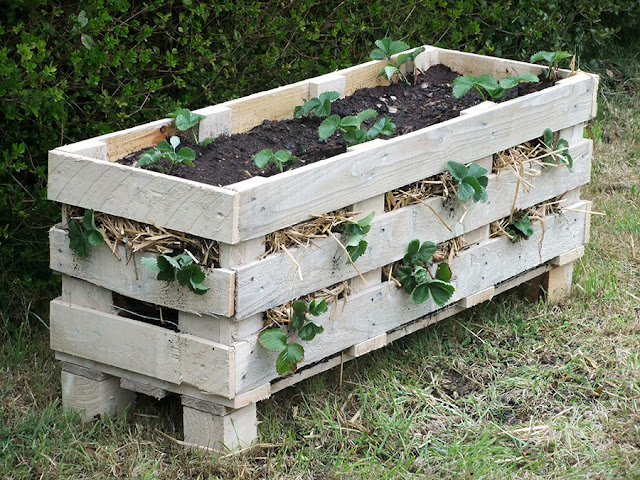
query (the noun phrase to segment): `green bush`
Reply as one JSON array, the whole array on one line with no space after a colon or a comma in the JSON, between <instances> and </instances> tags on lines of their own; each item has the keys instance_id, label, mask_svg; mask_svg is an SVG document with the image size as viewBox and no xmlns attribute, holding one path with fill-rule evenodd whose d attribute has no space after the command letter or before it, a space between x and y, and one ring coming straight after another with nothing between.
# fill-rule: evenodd
<instances>
[{"instance_id":1,"label":"green bush","mask_svg":"<svg viewBox=\"0 0 640 480\"><path fill-rule=\"evenodd\" d=\"M601 5L585 0L548 2L540 0L523 0L516 4L478 0L383 1L377 0L221 1L204 3L190 0L180 2L105 0L70 3L23 0L5 6L0 26L0 94L3 103L0 124L3 134L0 162L0 315L5 324L21 302L33 308L32 302L52 295L49 285L55 285L47 266L47 228L57 220L57 208L46 201L46 152L52 148L161 117L182 105L193 109L320 74L366 60L375 39L390 35L413 45L425 43L488 54L524 58L540 49L562 49L592 55L621 28L632 27L640 18L638 1L618 0Z\"/></svg>"}]
</instances>

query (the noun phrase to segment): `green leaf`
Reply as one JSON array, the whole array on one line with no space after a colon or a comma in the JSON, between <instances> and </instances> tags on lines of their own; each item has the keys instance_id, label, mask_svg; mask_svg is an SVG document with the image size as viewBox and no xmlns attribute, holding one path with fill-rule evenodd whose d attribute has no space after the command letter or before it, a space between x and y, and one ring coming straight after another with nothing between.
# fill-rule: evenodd
<instances>
[{"instance_id":1,"label":"green leaf","mask_svg":"<svg viewBox=\"0 0 640 480\"><path fill-rule=\"evenodd\" d=\"M391 81L392 77L400 70L394 65L386 65L381 71L378 76L380 76L384 75L387 80Z\"/></svg>"},{"instance_id":2,"label":"green leaf","mask_svg":"<svg viewBox=\"0 0 640 480\"><path fill-rule=\"evenodd\" d=\"M294 330L297 330L305 323L306 319L306 315L305 313L301 313L296 312L292 316L290 320L290 328Z\"/></svg>"},{"instance_id":3,"label":"green leaf","mask_svg":"<svg viewBox=\"0 0 640 480\"><path fill-rule=\"evenodd\" d=\"M94 209L90 209L85 211L85 213L83 217L83 225L86 230L97 230L97 229L94 218Z\"/></svg>"},{"instance_id":4,"label":"green leaf","mask_svg":"<svg viewBox=\"0 0 640 480\"><path fill-rule=\"evenodd\" d=\"M535 63L541 60L543 60L549 63L551 63L552 62L553 52L543 51L539 51L530 57L530 63Z\"/></svg>"},{"instance_id":5,"label":"green leaf","mask_svg":"<svg viewBox=\"0 0 640 480\"><path fill-rule=\"evenodd\" d=\"M428 283L424 283L417 285L413 292L412 297L415 303L419 304L423 303L428 299L429 295L429 290Z\"/></svg>"},{"instance_id":6,"label":"green leaf","mask_svg":"<svg viewBox=\"0 0 640 480\"><path fill-rule=\"evenodd\" d=\"M573 166L573 160L568 150L569 145L566 139L559 139L555 148L557 150L566 149L559 153L559 155L565 158L568 169L571 171Z\"/></svg>"},{"instance_id":7,"label":"green leaf","mask_svg":"<svg viewBox=\"0 0 640 480\"><path fill-rule=\"evenodd\" d=\"M533 235L534 231L529 218L529 213L527 212L520 220L514 222L513 226L517 229L527 238Z\"/></svg>"},{"instance_id":8,"label":"green leaf","mask_svg":"<svg viewBox=\"0 0 640 480\"><path fill-rule=\"evenodd\" d=\"M337 128L340 126L341 122L339 115L331 115L323 121L320 125L318 129L318 133L320 138L326 139L333 135Z\"/></svg>"},{"instance_id":9,"label":"green leaf","mask_svg":"<svg viewBox=\"0 0 640 480\"><path fill-rule=\"evenodd\" d=\"M413 239L409 244L407 248L407 253L408 255L412 255L418 252L420 248L420 241L417 239Z\"/></svg>"},{"instance_id":10,"label":"green leaf","mask_svg":"<svg viewBox=\"0 0 640 480\"><path fill-rule=\"evenodd\" d=\"M328 91L321 93L318 98L323 103L328 100L333 101L339 98L341 94L339 92L335 91Z\"/></svg>"},{"instance_id":11,"label":"green leaf","mask_svg":"<svg viewBox=\"0 0 640 480\"><path fill-rule=\"evenodd\" d=\"M377 48L370 52L370 58L374 59L375 60L379 60L388 58L387 55L384 50L380 49L381 48Z\"/></svg>"},{"instance_id":12,"label":"green leaf","mask_svg":"<svg viewBox=\"0 0 640 480\"><path fill-rule=\"evenodd\" d=\"M214 141L215 141L215 138L209 137L207 137L198 144L203 148L206 147Z\"/></svg>"},{"instance_id":13,"label":"green leaf","mask_svg":"<svg viewBox=\"0 0 640 480\"><path fill-rule=\"evenodd\" d=\"M389 51L391 55L402 52L409 49L410 48L408 44L402 41L392 41L389 47Z\"/></svg>"},{"instance_id":14,"label":"green leaf","mask_svg":"<svg viewBox=\"0 0 640 480\"><path fill-rule=\"evenodd\" d=\"M446 263L441 263L440 265L439 263L436 273L435 278L444 282L449 282L451 278L452 274L449 265Z\"/></svg>"},{"instance_id":15,"label":"green leaf","mask_svg":"<svg viewBox=\"0 0 640 480\"><path fill-rule=\"evenodd\" d=\"M483 189L482 187L477 180L477 179L471 176L468 176L464 178L462 183L465 184L469 185L473 188L474 192L474 194L477 193L481 193Z\"/></svg>"},{"instance_id":16,"label":"green leaf","mask_svg":"<svg viewBox=\"0 0 640 480\"><path fill-rule=\"evenodd\" d=\"M259 342L265 349L276 352L280 352L284 350L287 346L287 336L282 330L275 328L263 331L259 336Z\"/></svg>"},{"instance_id":17,"label":"green leaf","mask_svg":"<svg viewBox=\"0 0 640 480\"><path fill-rule=\"evenodd\" d=\"M170 137L169 142L173 149L175 151L179 144L180 144L180 140L179 137L175 136L171 136L173 137Z\"/></svg>"},{"instance_id":18,"label":"green leaf","mask_svg":"<svg viewBox=\"0 0 640 480\"><path fill-rule=\"evenodd\" d=\"M377 111L373 109L367 109L355 115L359 125L368 119L374 117L378 115Z\"/></svg>"},{"instance_id":19,"label":"green leaf","mask_svg":"<svg viewBox=\"0 0 640 480\"><path fill-rule=\"evenodd\" d=\"M396 125L391 121L391 117L384 117L377 120L374 124L367 132L367 139L370 140L376 137L381 134L387 136L392 135L395 131Z\"/></svg>"},{"instance_id":20,"label":"green leaf","mask_svg":"<svg viewBox=\"0 0 640 480\"><path fill-rule=\"evenodd\" d=\"M168 118L174 118L176 127L178 130L183 131L191 128L196 125L205 118L205 116L194 113L185 108L182 108L168 114Z\"/></svg>"},{"instance_id":21,"label":"green leaf","mask_svg":"<svg viewBox=\"0 0 640 480\"><path fill-rule=\"evenodd\" d=\"M359 257L365 253L368 243L364 240L362 240L356 244L358 245L346 246L346 248L352 261L355 262ZM351 263L347 259L347 264Z\"/></svg>"},{"instance_id":22,"label":"green leaf","mask_svg":"<svg viewBox=\"0 0 640 480\"><path fill-rule=\"evenodd\" d=\"M155 147L159 152L164 154L169 153L173 153L174 149L171 144L165 140L161 140Z\"/></svg>"},{"instance_id":23,"label":"green leaf","mask_svg":"<svg viewBox=\"0 0 640 480\"><path fill-rule=\"evenodd\" d=\"M328 307L325 300L323 298L320 302L316 303L316 300L312 300L310 304L309 305L309 313L314 316L318 316L328 311Z\"/></svg>"},{"instance_id":24,"label":"green leaf","mask_svg":"<svg viewBox=\"0 0 640 480\"><path fill-rule=\"evenodd\" d=\"M488 170L482 167L475 163L471 163L468 169L468 175L478 179L483 176L485 176L488 172Z\"/></svg>"},{"instance_id":25,"label":"green leaf","mask_svg":"<svg viewBox=\"0 0 640 480\"><path fill-rule=\"evenodd\" d=\"M206 293L209 289L210 288L198 283L193 283L193 279L188 286L189 286L190 291L198 295L202 295Z\"/></svg>"},{"instance_id":26,"label":"green leaf","mask_svg":"<svg viewBox=\"0 0 640 480\"><path fill-rule=\"evenodd\" d=\"M530 82L535 83L539 82L539 77L532 73L525 73L516 77L519 81L520 82Z\"/></svg>"},{"instance_id":27,"label":"green leaf","mask_svg":"<svg viewBox=\"0 0 640 480\"><path fill-rule=\"evenodd\" d=\"M397 66L400 66L412 59L412 53L404 53L399 55L398 55L395 60Z\"/></svg>"},{"instance_id":28,"label":"green leaf","mask_svg":"<svg viewBox=\"0 0 640 480\"><path fill-rule=\"evenodd\" d=\"M553 149L553 132L550 128L546 128L543 133L543 142L546 146L547 148L552 149Z\"/></svg>"},{"instance_id":29,"label":"green leaf","mask_svg":"<svg viewBox=\"0 0 640 480\"><path fill-rule=\"evenodd\" d=\"M454 79L452 84L453 88L453 95L455 98L459 98L465 95L472 88L477 84L477 77L470 75L466 76L460 76Z\"/></svg>"},{"instance_id":30,"label":"green leaf","mask_svg":"<svg viewBox=\"0 0 640 480\"><path fill-rule=\"evenodd\" d=\"M462 164L454 161L450 161L446 163L449 171L452 175L459 183L463 181L463 179L469 175L469 170Z\"/></svg>"},{"instance_id":31,"label":"green leaf","mask_svg":"<svg viewBox=\"0 0 640 480\"><path fill-rule=\"evenodd\" d=\"M190 166L194 166L193 164L193 160L195 160L195 151L188 147L182 147L177 153L178 156L181 162L186 164Z\"/></svg>"},{"instance_id":32,"label":"green leaf","mask_svg":"<svg viewBox=\"0 0 640 480\"><path fill-rule=\"evenodd\" d=\"M97 230L89 230L84 232L84 234L89 244L93 246L98 246L104 243L104 238L103 238L101 233Z\"/></svg>"},{"instance_id":33,"label":"green leaf","mask_svg":"<svg viewBox=\"0 0 640 480\"><path fill-rule=\"evenodd\" d=\"M446 282L436 279L428 283L428 287L434 301L438 306L442 306L446 304L452 296L456 289L450 284Z\"/></svg>"},{"instance_id":34,"label":"green leaf","mask_svg":"<svg viewBox=\"0 0 640 480\"><path fill-rule=\"evenodd\" d=\"M292 343L287 345L280 353L277 360L276 367L278 373L283 376L295 371L297 368L297 364L303 360L304 356L304 350L302 346L296 343Z\"/></svg>"},{"instance_id":35,"label":"green leaf","mask_svg":"<svg viewBox=\"0 0 640 480\"><path fill-rule=\"evenodd\" d=\"M437 249L437 245L430 241L425 241L421 246L419 252L419 256L422 261L428 262L435 253Z\"/></svg>"},{"instance_id":36,"label":"green leaf","mask_svg":"<svg viewBox=\"0 0 640 480\"><path fill-rule=\"evenodd\" d=\"M142 257L140 261L143 266L148 269L155 272L159 272L161 271L158 265L157 258L153 257Z\"/></svg>"},{"instance_id":37,"label":"green leaf","mask_svg":"<svg viewBox=\"0 0 640 480\"><path fill-rule=\"evenodd\" d=\"M312 98L308 100L304 102L304 103L301 107L300 115L299 116L303 115L307 115L316 108L322 104L322 103L319 98Z\"/></svg>"},{"instance_id":38,"label":"green leaf","mask_svg":"<svg viewBox=\"0 0 640 480\"><path fill-rule=\"evenodd\" d=\"M274 155L275 158L283 164L288 162L290 163L294 163L298 161L298 158L292 155L291 152L284 150L278 150Z\"/></svg>"},{"instance_id":39,"label":"green leaf","mask_svg":"<svg viewBox=\"0 0 640 480\"><path fill-rule=\"evenodd\" d=\"M359 129L352 129L345 132L343 136L344 140L346 141L348 146L351 146L365 142L367 138L367 131Z\"/></svg>"},{"instance_id":40,"label":"green leaf","mask_svg":"<svg viewBox=\"0 0 640 480\"><path fill-rule=\"evenodd\" d=\"M302 326L299 330L298 335L301 339L305 341L309 341L313 339L318 334L322 333L325 330L322 326L310 321Z\"/></svg>"},{"instance_id":41,"label":"green leaf","mask_svg":"<svg viewBox=\"0 0 640 480\"><path fill-rule=\"evenodd\" d=\"M162 157L162 153L156 148L152 148L152 149L146 152L140 156L136 164L137 167L143 167L149 165L158 163Z\"/></svg>"},{"instance_id":42,"label":"green leaf","mask_svg":"<svg viewBox=\"0 0 640 480\"><path fill-rule=\"evenodd\" d=\"M458 185L457 190L458 199L464 203L475 195L475 190L472 185L463 181ZM469 178L474 178L472 177L466 177Z\"/></svg>"},{"instance_id":43,"label":"green leaf","mask_svg":"<svg viewBox=\"0 0 640 480\"><path fill-rule=\"evenodd\" d=\"M415 280L412 276L412 268L409 266L405 266L403 265L398 267L397 272L400 282L402 286L407 293L411 293L416 285Z\"/></svg>"},{"instance_id":44,"label":"green leaf","mask_svg":"<svg viewBox=\"0 0 640 480\"><path fill-rule=\"evenodd\" d=\"M366 232L368 233L370 226L370 224L375 214L375 211L372 211L369 215L359 220L357 223L358 226L363 229L367 227L369 227Z\"/></svg>"},{"instance_id":45,"label":"green leaf","mask_svg":"<svg viewBox=\"0 0 640 480\"><path fill-rule=\"evenodd\" d=\"M300 300L298 301L294 301L292 305L294 311L300 314L304 314L307 310L307 306L305 302Z\"/></svg>"},{"instance_id":46,"label":"green leaf","mask_svg":"<svg viewBox=\"0 0 640 480\"><path fill-rule=\"evenodd\" d=\"M424 266L416 266L413 271L412 276L414 277L416 284L417 285L428 282L429 278L427 270Z\"/></svg>"},{"instance_id":47,"label":"green leaf","mask_svg":"<svg viewBox=\"0 0 640 480\"><path fill-rule=\"evenodd\" d=\"M88 258L88 250L89 246L85 238L81 227L78 221L72 219L69 223L69 246L76 254L82 258Z\"/></svg>"},{"instance_id":48,"label":"green leaf","mask_svg":"<svg viewBox=\"0 0 640 480\"><path fill-rule=\"evenodd\" d=\"M255 164L258 168L263 169L266 167L270 160L273 156L273 150L266 149L261 151L254 155L253 160Z\"/></svg>"},{"instance_id":49,"label":"green leaf","mask_svg":"<svg viewBox=\"0 0 640 480\"><path fill-rule=\"evenodd\" d=\"M349 129L355 129L359 128L362 122L358 120L356 116L344 116L340 121L340 128L348 130Z\"/></svg>"},{"instance_id":50,"label":"green leaf","mask_svg":"<svg viewBox=\"0 0 640 480\"><path fill-rule=\"evenodd\" d=\"M175 272L174 268L169 270L162 270L158 273L157 278L157 280L165 281L167 282L171 282L175 281Z\"/></svg>"}]
</instances>

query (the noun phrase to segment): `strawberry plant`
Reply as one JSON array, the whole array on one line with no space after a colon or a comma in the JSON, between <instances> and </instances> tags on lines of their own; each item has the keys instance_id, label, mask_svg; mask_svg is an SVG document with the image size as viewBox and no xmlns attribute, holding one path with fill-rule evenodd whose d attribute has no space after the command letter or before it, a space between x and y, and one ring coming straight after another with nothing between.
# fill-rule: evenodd
<instances>
[{"instance_id":1,"label":"strawberry plant","mask_svg":"<svg viewBox=\"0 0 640 480\"><path fill-rule=\"evenodd\" d=\"M505 229L505 230L513 242L517 241L519 237L520 238L528 239L534 232L533 228L530 221L529 212L519 212L514 214L512 223L509 223Z\"/></svg>"},{"instance_id":2,"label":"strawberry plant","mask_svg":"<svg viewBox=\"0 0 640 480\"><path fill-rule=\"evenodd\" d=\"M390 81L396 75L409 85L409 82L405 75L399 68L404 64L415 59L420 53L425 51L424 47L416 48L413 52L400 54L393 61L392 56L409 49L409 45L401 41L394 41L387 37L381 40L376 40L375 44L378 48L374 49L370 54L370 58L377 60L387 59L390 63L381 70L378 76L384 76Z\"/></svg>"},{"instance_id":3,"label":"strawberry plant","mask_svg":"<svg viewBox=\"0 0 640 480\"><path fill-rule=\"evenodd\" d=\"M538 82L539 80L537 76L531 73L526 73L518 76L509 76L504 78L498 82L495 78L487 74L483 74L478 77L472 75L456 77L453 82L453 93L454 97L459 98L463 96L472 89L476 90L485 102L488 98L497 99L501 98L507 94L509 90L523 82Z\"/></svg>"},{"instance_id":4,"label":"strawberry plant","mask_svg":"<svg viewBox=\"0 0 640 480\"><path fill-rule=\"evenodd\" d=\"M562 60L573 57L572 53L561 51L557 51L551 52L545 51L541 51L531 56L530 61L532 63L536 63L542 60L546 61L548 65L548 69L546 73L547 78L553 78L554 81L557 80L557 73L559 66L559 62Z\"/></svg>"},{"instance_id":5,"label":"strawberry plant","mask_svg":"<svg viewBox=\"0 0 640 480\"><path fill-rule=\"evenodd\" d=\"M351 146L371 140L380 135L390 136L395 132L395 124L391 121L391 117L384 117L377 120L372 127L368 130L361 128L361 124L368 119L379 115L374 109L367 109L355 116L347 116L342 118L338 115L332 115L324 120L319 126L318 131L320 138L327 139L338 130L342 131L344 140Z\"/></svg>"},{"instance_id":6,"label":"strawberry plant","mask_svg":"<svg viewBox=\"0 0 640 480\"><path fill-rule=\"evenodd\" d=\"M185 164L194 167L193 160L195 160L195 153L190 147L184 147L179 150L176 149L180 143L180 139L176 136L172 136L169 141L161 140L157 145L141 155L135 166L142 167L152 165L156 165L162 173L171 174L176 165ZM166 171L161 167L160 162L163 158L170 162L170 166Z\"/></svg>"},{"instance_id":7,"label":"strawberry plant","mask_svg":"<svg viewBox=\"0 0 640 480\"><path fill-rule=\"evenodd\" d=\"M358 221L346 222L340 225L340 231L347 237L347 241L344 244L351 259L354 263L365 252L368 244L364 239L370 230L370 224L376 212L371 212L368 216ZM349 260L347 264L351 263Z\"/></svg>"},{"instance_id":8,"label":"strawberry plant","mask_svg":"<svg viewBox=\"0 0 640 480\"><path fill-rule=\"evenodd\" d=\"M319 117L326 117L330 115L331 111L331 102L339 98L341 93L334 91L328 91L320 94L318 97L314 97L308 100L303 99L303 105L296 106L294 109L294 118L298 118L304 115L308 115L312 113Z\"/></svg>"},{"instance_id":9,"label":"strawberry plant","mask_svg":"<svg viewBox=\"0 0 640 480\"><path fill-rule=\"evenodd\" d=\"M168 118L174 118L175 127L180 131L184 131L188 130L192 133L195 143L203 147L205 147L213 141L213 138L205 138L202 142L198 142L197 136L194 127L202 120L206 118L205 116L191 112L191 111L185 108L182 108L168 114Z\"/></svg>"},{"instance_id":10,"label":"strawberry plant","mask_svg":"<svg viewBox=\"0 0 640 480\"><path fill-rule=\"evenodd\" d=\"M432 258L438 248L433 242L427 241L421 245L419 239L410 242L406 253L397 271L401 285L405 292L412 295L413 300L419 304L423 303L431 296L438 306L446 305L456 289L451 284L451 271L447 263L442 263L437 266L435 276L431 272Z\"/></svg>"},{"instance_id":11,"label":"strawberry plant","mask_svg":"<svg viewBox=\"0 0 640 480\"><path fill-rule=\"evenodd\" d=\"M297 370L297 365L304 359L304 348L299 344L295 342L296 336L305 341L310 341L318 334L322 333L324 330L322 326L308 319L307 314L318 316L328 311L328 307L324 299L319 302L314 300L307 304L307 303L301 300L292 302L293 312L288 328L293 331L292 339L288 342L288 336L284 331L279 328L273 328L263 331L259 337L259 342L265 349L279 353L276 363L276 370L282 377Z\"/></svg>"},{"instance_id":12,"label":"strawberry plant","mask_svg":"<svg viewBox=\"0 0 640 480\"><path fill-rule=\"evenodd\" d=\"M84 213L82 227L76 219L69 220L69 247L82 258L87 258L89 250L93 246L98 246L105 242L101 232L96 228L94 217L94 210L90 209Z\"/></svg>"},{"instance_id":13,"label":"strawberry plant","mask_svg":"<svg viewBox=\"0 0 640 480\"><path fill-rule=\"evenodd\" d=\"M253 161L258 168L263 169L270 163L280 170L280 172L283 172L284 165L292 165L298 161L298 157L293 156L291 152L283 150L279 150L274 153L271 149L266 149L259 152L253 156Z\"/></svg>"},{"instance_id":14,"label":"strawberry plant","mask_svg":"<svg viewBox=\"0 0 640 480\"><path fill-rule=\"evenodd\" d=\"M459 199L463 203L472 197L474 202L484 202L488 199L486 188L488 184L487 170L474 163L467 167L459 162L450 161L447 163L449 171L457 182L457 195Z\"/></svg>"},{"instance_id":15,"label":"strawberry plant","mask_svg":"<svg viewBox=\"0 0 640 480\"><path fill-rule=\"evenodd\" d=\"M552 160L558 164L564 164L571 172L573 164L573 160L569 152L569 145L567 140L563 139L558 139L554 141L554 135L551 129L548 128L544 130L543 137L543 144L545 145L547 153L549 153Z\"/></svg>"},{"instance_id":16,"label":"strawberry plant","mask_svg":"<svg viewBox=\"0 0 640 480\"><path fill-rule=\"evenodd\" d=\"M162 254L155 257L145 257L141 259L141 263L148 269L158 273L157 280L172 282L177 279L179 284L183 286L187 286L189 290L196 294L201 295L205 293L210 289L201 284L205 281L205 275L200 266L196 264L194 258L188 253L184 253L172 257L167 255Z\"/></svg>"}]
</instances>

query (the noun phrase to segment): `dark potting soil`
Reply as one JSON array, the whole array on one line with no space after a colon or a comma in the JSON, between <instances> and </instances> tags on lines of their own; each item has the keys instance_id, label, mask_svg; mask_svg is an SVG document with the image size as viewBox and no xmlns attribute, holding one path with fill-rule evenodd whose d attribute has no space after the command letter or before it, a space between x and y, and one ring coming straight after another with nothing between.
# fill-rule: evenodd
<instances>
[{"instance_id":1,"label":"dark potting soil","mask_svg":"<svg viewBox=\"0 0 640 480\"><path fill-rule=\"evenodd\" d=\"M300 160L291 168L298 168L346 152L347 146L340 133L335 134L326 140L319 139L317 129L324 119L313 116L292 120L266 121L247 132L217 138L205 148L193 144L191 136L181 135L181 147L186 146L194 149L196 153L195 168L178 164L171 174L181 178L218 186L229 185L256 176L268 177L280 172L270 164L264 171L257 168L251 158L262 149L288 150ZM361 89L346 98L337 100L332 103L331 113L342 116L355 115L364 110L373 108L382 116L390 116L396 127L394 137L457 117L460 111L482 102L482 98L474 91L457 100L452 94L452 80L460 75L443 65L436 65L414 78L409 74L410 85L401 81L385 86ZM502 101L525 95L551 86L553 82L544 80L539 83L523 83L512 89ZM130 154L118 163L133 165L146 149ZM374 117L364 123L363 127L369 127L380 117ZM146 168L157 169L154 165Z\"/></svg>"}]
</instances>

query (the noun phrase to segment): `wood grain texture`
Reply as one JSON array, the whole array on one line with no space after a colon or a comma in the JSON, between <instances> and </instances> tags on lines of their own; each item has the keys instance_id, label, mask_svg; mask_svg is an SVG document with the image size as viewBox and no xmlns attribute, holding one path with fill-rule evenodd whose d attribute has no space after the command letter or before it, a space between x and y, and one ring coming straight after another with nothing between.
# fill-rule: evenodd
<instances>
[{"instance_id":1,"label":"wood grain texture","mask_svg":"<svg viewBox=\"0 0 640 480\"><path fill-rule=\"evenodd\" d=\"M119 413L127 406L135 401L135 394L120 387L119 379L114 377L99 381L94 380L65 371L61 371L61 382L62 404L63 408L80 411L81 419L86 422L91 421L94 417L115 414Z\"/></svg>"},{"instance_id":2,"label":"wood grain texture","mask_svg":"<svg viewBox=\"0 0 640 480\"><path fill-rule=\"evenodd\" d=\"M130 154L139 150L157 145L158 142L172 135L175 135L177 131L173 123L174 119L166 118L128 129L96 137L95 139L107 143L108 156L109 162L114 162Z\"/></svg>"},{"instance_id":3,"label":"wood grain texture","mask_svg":"<svg viewBox=\"0 0 640 480\"><path fill-rule=\"evenodd\" d=\"M453 283L456 290L448 304L452 304L546 262L571 249L583 239L586 213L567 212L561 217L545 217L544 241L541 242L543 233L540 224L535 224L535 231L529 240L520 244L512 242L505 237L491 239L464 251L452 261ZM377 288L368 289L360 294L350 296L343 309L343 300L339 300L338 309L342 314L333 320L328 312L314 320L324 326L324 332L311 342L302 342L305 349L305 359L299 366L308 365L384 333L394 330L409 322L439 309L431 299L422 304L417 304L401 289L383 284ZM277 355L259 346L255 335L251 341L251 347L241 354L236 353L236 369L238 393L255 388L276 378L275 361ZM573 205L577 209L584 207L584 202Z\"/></svg>"},{"instance_id":4,"label":"wood grain texture","mask_svg":"<svg viewBox=\"0 0 640 480\"><path fill-rule=\"evenodd\" d=\"M230 397L235 393L234 377L231 373L234 357L232 348L187 334L176 333L166 329L63 302L54 299L51 303L51 348L57 351L111 365L176 384L188 384L208 393Z\"/></svg>"},{"instance_id":5,"label":"wood grain texture","mask_svg":"<svg viewBox=\"0 0 640 480\"><path fill-rule=\"evenodd\" d=\"M446 169L446 163L452 158L460 159L466 163L486 156L540 136L545 128L559 130L590 119L595 81L587 75L575 75L547 89L497 105L493 108L478 114L472 113L398 137L370 145L366 143L344 154L266 179L240 191L242 182L228 187L239 192L239 238L243 240L259 236L308 219L311 213L319 214L328 212L439 173Z\"/></svg>"},{"instance_id":6,"label":"wood grain texture","mask_svg":"<svg viewBox=\"0 0 640 480\"><path fill-rule=\"evenodd\" d=\"M507 76L516 75L520 75L524 73L532 73L537 75L546 69L544 66L523 62L451 50L443 49L439 49L439 61L461 75L473 75L478 76L482 74L487 74L492 76L499 80ZM565 70L561 70L559 74L564 75L570 73Z\"/></svg>"},{"instance_id":7,"label":"wood grain texture","mask_svg":"<svg viewBox=\"0 0 640 480\"><path fill-rule=\"evenodd\" d=\"M54 149L49 155L48 199L146 223L153 223L171 229L229 243L237 243L234 209L234 192L229 190L182 179L142 169L104 162Z\"/></svg>"},{"instance_id":8,"label":"wood grain texture","mask_svg":"<svg viewBox=\"0 0 640 480\"><path fill-rule=\"evenodd\" d=\"M468 213L463 224L458 223L464 211L458 201L442 202L441 198L433 198L426 201L448 225L450 231L440 222L428 207L418 204L375 216L366 239L368 243L367 252L357 260L358 269L363 273L371 271L402 258L410 241L419 238L439 243L485 226L510 214L518 179L509 172L489 175L488 198L486 203L473 204L468 202ZM353 266L347 265L344 254L332 237L313 241L320 248L291 248L290 252L302 268L304 281L299 280L296 267L285 253L274 253L261 260L237 268L237 284L236 317L240 319L260 312L354 276ZM582 140L571 149L575 164L572 172L558 168L545 169L540 176L533 179L534 188L527 192L519 191L516 207L520 209L527 208L588 182L590 174L591 141Z\"/></svg>"},{"instance_id":9,"label":"wood grain texture","mask_svg":"<svg viewBox=\"0 0 640 480\"><path fill-rule=\"evenodd\" d=\"M156 256L149 253L139 253L127 263L126 247L117 247L122 260L118 260L106 245L93 248L87 259L79 258L69 247L68 233L54 226L50 231L50 266L52 270L80 279L108 290L133 298L182 311L203 314L232 316L235 302L235 274L232 270L216 269L207 271L204 284L211 289L204 295L195 295L185 287L179 286L177 282L171 283L156 280L158 274L142 266L141 258L150 258ZM81 288L75 285L69 287L71 296ZM72 299L70 303L91 307ZM108 291L108 300L112 295ZM84 295L84 290L78 294Z\"/></svg>"}]
</instances>

